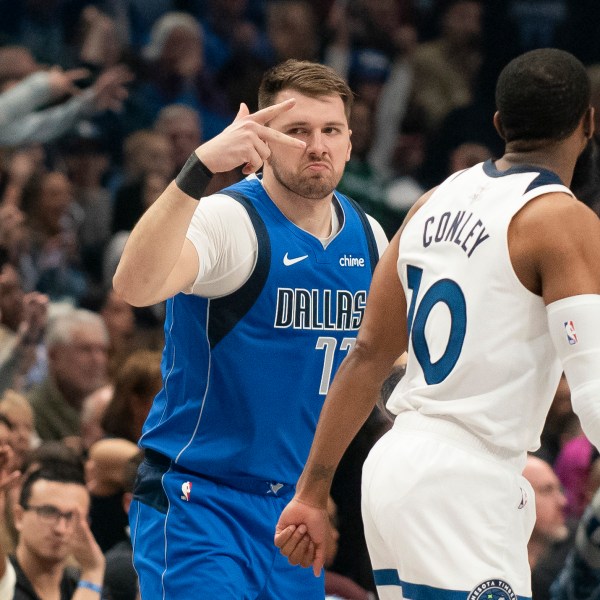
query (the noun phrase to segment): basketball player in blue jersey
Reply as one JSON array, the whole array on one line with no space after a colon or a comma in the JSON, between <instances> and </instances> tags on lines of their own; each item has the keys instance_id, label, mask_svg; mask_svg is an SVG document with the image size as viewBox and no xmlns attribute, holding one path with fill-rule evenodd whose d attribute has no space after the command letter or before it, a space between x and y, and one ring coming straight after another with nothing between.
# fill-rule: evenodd
<instances>
[{"instance_id":1,"label":"basketball player in blue jersey","mask_svg":"<svg viewBox=\"0 0 600 600\"><path fill-rule=\"evenodd\" d=\"M374 406L380 387L397 355L408 349L407 372L391 395L386 407L396 415L393 427L373 448L363 468L362 509L367 542L380 599L496 600L532 597L526 545L535 520L533 489L522 476L527 451L537 448L544 422L563 369L570 385L573 406L589 439L600 448L600 222L594 213L574 197L568 188L577 159L593 134L593 110L590 106L590 84L584 67L573 55L554 49L541 49L519 56L505 67L497 81L495 124L506 145L504 156L454 174L416 203L376 268L365 316L354 348L340 368L326 400L310 454L294 498L282 514L274 540L291 562L321 568L325 543L327 494L341 454Z\"/></svg>"},{"instance_id":2,"label":"basketball player in blue jersey","mask_svg":"<svg viewBox=\"0 0 600 600\"><path fill-rule=\"evenodd\" d=\"M234 123L220 135L198 148L178 177L144 215L131 234L114 279L115 288L130 304L144 305L167 299L163 364L164 386L154 401L139 443L145 450L130 514L135 566L140 578L142 600L183 598L190 594L212 599L323 599L323 577L314 578L311 570L294 568L273 544L272 537L279 514L289 500L308 454L320 411L333 374L353 346L362 319L373 270L387 242L382 229L351 200L334 191L351 151L348 119L353 96L346 83L329 68L310 62L288 61L266 72L259 91L259 111L251 116L243 105ZM228 170L242 164L248 178L198 202L212 173ZM262 176L252 174L262 166Z\"/></svg>"}]
</instances>

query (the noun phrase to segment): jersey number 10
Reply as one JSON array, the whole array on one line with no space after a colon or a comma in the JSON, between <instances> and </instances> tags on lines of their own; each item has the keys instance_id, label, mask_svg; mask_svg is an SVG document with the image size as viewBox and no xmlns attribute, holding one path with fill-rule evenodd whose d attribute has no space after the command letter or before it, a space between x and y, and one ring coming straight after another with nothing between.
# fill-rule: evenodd
<instances>
[{"instance_id":1,"label":"jersey number 10","mask_svg":"<svg viewBox=\"0 0 600 600\"><path fill-rule=\"evenodd\" d=\"M466 304L464 295L460 287L455 281L448 279L441 279L432 284L423 295L417 307L417 300L421 284L423 269L407 264L407 283L412 292L407 321L409 338L412 342L415 355L423 371L426 382L430 385L442 382L450 373L456 364L461 352L466 332ZM449 337L445 350L441 356L436 362L432 362L431 355L425 335L425 329L427 321L434 306L440 302L445 303L450 313L451 323Z\"/></svg>"}]
</instances>

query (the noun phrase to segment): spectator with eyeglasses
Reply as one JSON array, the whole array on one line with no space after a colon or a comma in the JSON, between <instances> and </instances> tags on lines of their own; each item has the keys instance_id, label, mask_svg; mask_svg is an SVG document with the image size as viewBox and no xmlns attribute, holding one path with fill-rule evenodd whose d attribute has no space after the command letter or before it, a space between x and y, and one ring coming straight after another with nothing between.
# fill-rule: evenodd
<instances>
[{"instance_id":1,"label":"spectator with eyeglasses","mask_svg":"<svg viewBox=\"0 0 600 600\"><path fill-rule=\"evenodd\" d=\"M43 598L59 598L63 600L100 600L105 568L105 559L89 528L88 521L90 497L85 485L82 469L66 463L57 463L44 466L26 476L21 491L18 504L14 509L15 523L19 536L15 554L9 558L16 573L16 584L13 600L39 600ZM70 556L76 561L80 569L78 578L67 565Z\"/></svg>"}]
</instances>

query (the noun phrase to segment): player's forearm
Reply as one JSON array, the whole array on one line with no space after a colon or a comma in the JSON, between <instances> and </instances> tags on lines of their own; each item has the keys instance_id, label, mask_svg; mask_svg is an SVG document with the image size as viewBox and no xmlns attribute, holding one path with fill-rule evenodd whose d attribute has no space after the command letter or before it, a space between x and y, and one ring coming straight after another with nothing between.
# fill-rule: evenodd
<instances>
[{"instance_id":1,"label":"player's forearm","mask_svg":"<svg viewBox=\"0 0 600 600\"><path fill-rule=\"evenodd\" d=\"M114 288L121 297L134 306L141 306L153 304L164 299L165 285L180 256L191 219L198 202L184 193L172 182L154 204L147 210L131 232L115 274L113 281Z\"/></svg>"},{"instance_id":2,"label":"player's forearm","mask_svg":"<svg viewBox=\"0 0 600 600\"><path fill-rule=\"evenodd\" d=\"M342 364L335 378L321 414L311 451L302 475L298 482L296 496L299 500L315 506L326 506L332 481L337 467L348 446L370 414L378 398L382 384L393 364L393 357L378 357L367 348L358 343Z\"/></svg>"}]
</instances>

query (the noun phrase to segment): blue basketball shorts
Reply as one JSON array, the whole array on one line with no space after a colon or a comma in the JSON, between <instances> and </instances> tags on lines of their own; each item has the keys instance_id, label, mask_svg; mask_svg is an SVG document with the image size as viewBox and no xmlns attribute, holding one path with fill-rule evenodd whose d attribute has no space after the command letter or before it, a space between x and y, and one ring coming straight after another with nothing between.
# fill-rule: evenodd
<instances>
[{"instance_id":1,"label":"blue basketball shorts","mask_svg":"<svg viewBox=\"0 0 600 600\"><path fill-rule=\"evenodd\" d=\"M312 570L290 565L275 546L273 540L277 521L290 496L278 497L272 493L250 493L180 470L172 466L164 467L146 459L140 466L134 497L129 513L134 565L139 577L142 600L166 600L190 597L225 600L284 600L298 598L305 600L324 600L324 577L315 578Z\"/></svg>"}]
</instances>

